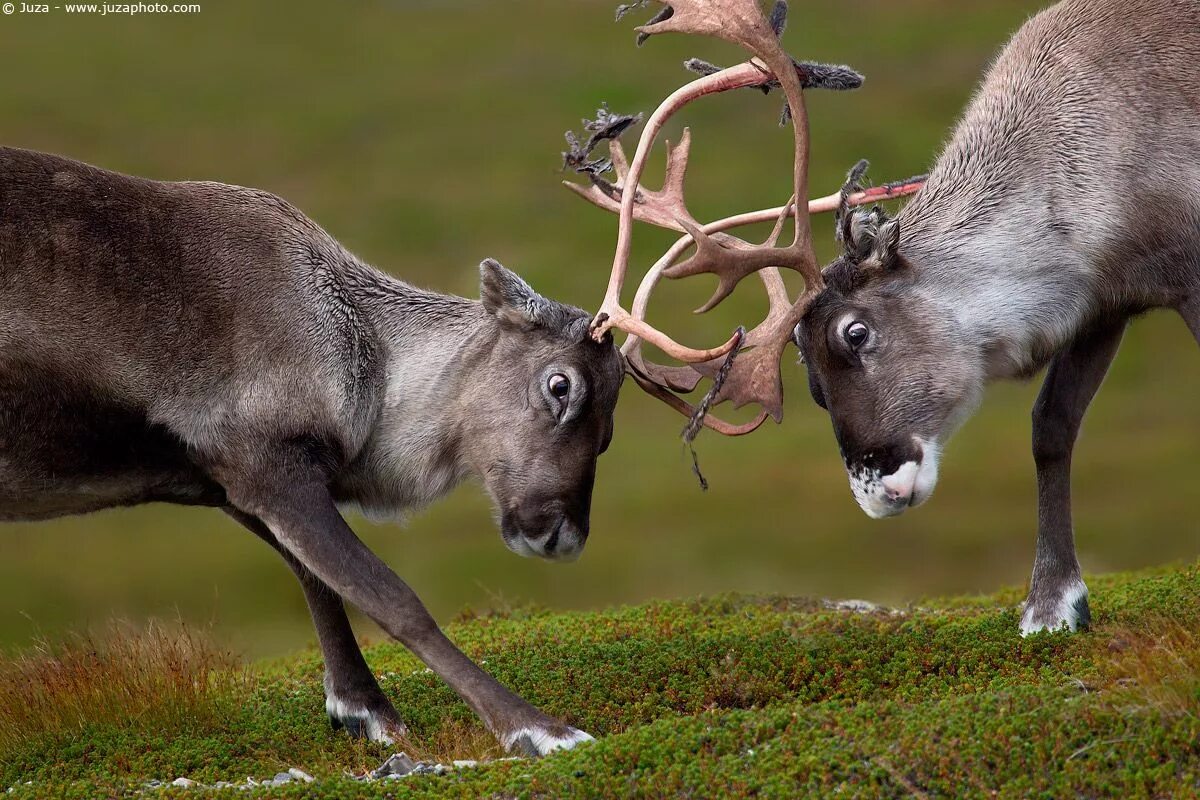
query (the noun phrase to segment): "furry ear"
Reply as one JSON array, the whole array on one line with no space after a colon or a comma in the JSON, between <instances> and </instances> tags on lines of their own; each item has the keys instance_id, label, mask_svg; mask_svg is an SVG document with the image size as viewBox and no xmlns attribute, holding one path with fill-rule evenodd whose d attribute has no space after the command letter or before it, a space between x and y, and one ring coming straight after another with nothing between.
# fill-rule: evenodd
<instances>
[{"instance_id":1,"label":"furry ear","mask_svg":"<svg viewBox=\"0 0 1200 800\"><path fill-rule=\"evenodd\" d=\"M540 325L548 311L550 302L535 291L521 278L495 260L489 258L480 263L480 296L484 308L504 324L527 330Z\"/></svg>"},{"instance_id":2,"label":"furry ear","mask_svg":"<svg viewBox=\"0 0 1200 800\"><path fill-rule=\"evenodd\" d=\"M881 208L877 206L868 211L855 211L846 215L840 223L838 230L838 237L843 243L846 256L853 264L860 264L871 261L872 265L887 270L899 265L899 239L900 229L898 220L888 218Z\"/></svg>"},{"instance_id":3,"label":"furry ear","mask_svg":"<svg viewBox=\"0 0 1200 800\"><path fill-rule=\"evenodd\" d=\"M871 250L871 258L879 264L880 268L886 271L895 268L900 262L898 250L899 246L900 228L898 219L892 219L880 226Z\"/></svg>"}]
</instances>

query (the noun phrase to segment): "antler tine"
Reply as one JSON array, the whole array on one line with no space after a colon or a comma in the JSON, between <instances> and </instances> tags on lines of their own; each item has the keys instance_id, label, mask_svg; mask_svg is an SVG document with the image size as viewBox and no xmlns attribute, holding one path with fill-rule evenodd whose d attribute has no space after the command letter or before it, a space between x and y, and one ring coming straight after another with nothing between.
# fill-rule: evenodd
<instances>
[{"instance_id":1,"label":"antler tine","mask_svg":"<svg viewBox=\"0 0 1200 800\"><path fill-rule=\"evenodd\" d=\"M774 28L763 14L758 0L660 0L666 5L671 7L673 14L638 27L638 32L646 36L669 32L688 33L719 38L737 45L760 56L765 43L777 39Z\"/></svg>"},{"instance_id":2,"label":"antler tine","mask_svg":"<svg viewBox=\"0 0 1200 800\"><path fill-rule=\"evenodd\" d=\"M628 328L633 318L620 306L620 296L627 270L632 244L632 225L641 176L654 142L666 121L675 113L689 103L703 96L736 88L761 85L773 77L760 65L751 61L696 79L672 93L655 111L646 123L628 171L622 180L625 187L634 187L632 191L622 190L619 213L618 240L610 279L602 305L593 323L593 337L598 340L613 326L639 336L644 335ZM705 351L694 351L677 344L660 332L654 332L657 337L674 345L672 356L687 362L707 361L709 356L700 357ZM721 347L723 355L732 349L734 338ZM677 169L671 177L677 176L682 187L682 171ZM681 219L678 224L665 226L678 230L683 227ZM672 187L669 183L663 190L668 195Z\"/></svg>"},{"instance_id":3,"label":"antler tine","mask_svg":"<svg viewBox=\"0 0 1200 800\"><path fill-rule=\"evenodd\" d=\"M848 206L854 207L910 196L923 186L925 177L921 175L890 183L868 188L846 195L845 200ZM726 242L733 238L724 232L738 227L775 221L784 210L784 206L777 206L730 216L703 226L704 233L719 242ZM585 185L565 180L562 184L598 207L619 214L620 203L605 193L596 185ZM841 191L808 201L809 215L831 212L838 208L843 199ZM687 233L675 218L668 224L658 226ZM635 207L635 219L652 224L657 224L639 215L641 204ZM694 240L688 235L680 239L690 246ZM789 204L786 216L790 217L794 210ZM612 146L620 150L619 142L613 141ZM618 162L615 154L612 159L615 166ZM682 250L676 254L676 259L682 254ZM646 190L642 189L640 194L645 195ZM668 277L683 277L673 274Z\"/></svg>"},{"instance_id":4,"label":"antler tine","mask_svg":"<svg viewBox=\"0 0 1200 800\"><path fill-rule=\"evenodd\" d=\"M663 188L655 192L637 185L633 215L633 220L680 232L686 230L679 220L695 221L687 208L684 188L691 145L690 129L685 128L678 144L666 141L667 163ZM629 167L619 141L613 140L610 144L609 155L618 179L609 185L594 181L588 186L564 179L565 186L600 208L620 214L623 194L628 182Z\"/></svg>"},{"instance_id":5,"label":"antler tine","mask_svg":"<svg viewBox=\"0 0 1200 800\"><path fill-rule=\"evenodd\" d=\"M782 415L782 383L778 365L789 337L780 331L790 318L793 307L779 271L772 266L759 271L768 297L769 309L767 317L746 336L742 343L743 352L729 370L713 402L730 400L736 409L751 402L759 403L763 410L759 425L768 414L778 422ZM630 366L665 387L679 391L692 391L702 377L713 378L721 367L719 360L673 368L647 362L642 355L640 341L631 338L622 349ZM695 233L680 239L648 273L640 286L633 305L634 317L644 318L652 292L659 279L667 274L671 264L695 238ZM787 205L777 210L775 227L762 247L774 247L787 218L794 213L794 201L789 201ZM730 237L734 247L749 249L760 247ZM736 218L730 218L711 225L713 232ZM729 424L715 419L712 429L719 430ZM705 234L699 228L696 233ZM710 415L704 417L706 424Z\"/></svg>"},{"instance_id":6,"label":"antler tine","mask_svg":"<svg viewBox=\"0 0 1200 800\"><path fill-rule=\"evenodd\" d=\"M693 417L697 409L675 394L631 369L630 373L637 384L645 391L687 417ZM742 424L729 423L710 414L705 416L702 421L705 426L725 436L739 436L751 433L763 424L768 416L767 411L761 411L754 419Z\"/></svg>"}]
</instances>

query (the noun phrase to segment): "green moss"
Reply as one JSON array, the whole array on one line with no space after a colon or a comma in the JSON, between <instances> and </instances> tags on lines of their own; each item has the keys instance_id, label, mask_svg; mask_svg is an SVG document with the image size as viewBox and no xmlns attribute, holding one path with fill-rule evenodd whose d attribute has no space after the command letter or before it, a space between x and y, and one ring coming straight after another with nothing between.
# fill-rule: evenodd
<instances>
[{"instance_id":1,"label":"green moss","mask_svg":"<svg viewBox=\"0 0 1200 800\"><path fill-rule=\"evenodd\" d=\"M347 779L377 764L387 751L331 732L323 719L319 659L314 652L263 665L243 700L227 712L221 728L154 730L143 727L94 725L75 734L36 740L3 758L0 785L35 782L15 789L11 797L90 797L127 792L148 779L240 780L298 766L318 776L320 783L235 796L353 797L770 796L904 797L919 794L950 797L1179 796L1200 792L1200 680L1188 674L1196 699L1178 706L1139 702L1127 679L1115 693L1114 658L1132 646L1147 646L1164 624L1200 634L1200 565L1093 578L1095 629L1088 635L1018 637L1012 589L987 597L933 602L921 609L863 614L832 610L802 599L728 596L614 609L608 612L478 617L451 626L451 637L499 678L537 705L602 737L597 743L535 762L500 762L446 776L364 784ZM477 753L456 751L455 738L467 743L479 726L463 703L401 647L387 643L370 649L367 657L412 728L414 744L445 759Z\"/></svg>"}]
</instances>

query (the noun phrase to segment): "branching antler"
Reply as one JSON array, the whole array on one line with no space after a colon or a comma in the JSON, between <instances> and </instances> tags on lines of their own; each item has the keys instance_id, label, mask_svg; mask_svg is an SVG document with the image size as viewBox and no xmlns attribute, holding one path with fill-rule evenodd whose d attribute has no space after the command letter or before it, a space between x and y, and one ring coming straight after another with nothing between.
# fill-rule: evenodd
<instances>
[{"instance_id":1,"label":"branching antler","mask_svg":"<svg viewBox=\"0 0 1200 800\"><path fill-rule=\"evenodd\" d=\"M803 92L807 87L856 88L862 77L849 68L798 62L784 51L779 40L786 22L787 3L777 0L765 16L758 0L659 0L665 7L650 22L638 28L639 39L669 31L714 36L749 51L751 60L722 70L694 59L687 66L702 75L671 94L647 119L631 163L614 135L609 143L611 166L617 174L615 183L599 177L596 160L583 159L591 185L566 184L593 204L619 214L618 240L607 291L591 330L598 340L614 327L631 334L622 348L629 371L641 387L683 413L721 433L735 436L755 430L769 415L779 421L782 415L781 358L792 332L823 283L812 241L810 214L911 194L922 185L922 178L862 191L852 180L841 192L809 202L794 202L808 196L809 127ZM784 206L738 215L703 225L688 211L684 187L691 137L687 129L676 146L667 143L667 169L663 187L655 192L641 186L641 177L656 138L668 119L690 102L710 94L746 87L781 88L786 100L784 121L792 121L794 142L793 194ZM708 311L725 299L745 277L758 272L770 301L767 317L744 337L737 333L718 348L698 349L683 346L645 322L649 297L662 277L677 278L709 272L718 278L717 290L696 313ZM685 233L644 276L629 312L620 301L628 269L635 220ZM763 410L749 423L734 426L706 414L709 405L726 401L737 407L756 402ZM776 225L767 240L757 245L727 233L736 227L774 220ZM711 394L696 409L675 394L693 391L704 377L717 380ZM687 366L670 367L649 362L642 354L642 342L649 342ZM805 289L796 300L790 300L779 268L793 269L804 277ZM777 245L789 218L792 222L791 242ZM617 16L648 3L643 0L622 7ZM740 350L735 362L726 360L736 346ZM690 247L695 251L686 260L676 263Z\"/></svg>"}]
</instances>

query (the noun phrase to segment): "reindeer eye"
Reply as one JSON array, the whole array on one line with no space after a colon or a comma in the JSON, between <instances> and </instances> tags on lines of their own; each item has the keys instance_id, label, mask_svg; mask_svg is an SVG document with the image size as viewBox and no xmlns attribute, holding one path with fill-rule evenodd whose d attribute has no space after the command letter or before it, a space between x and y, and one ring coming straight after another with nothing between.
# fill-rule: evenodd
<instances>
[{"instance_id":1,"label":"reindeer eye","mask_svg":"<svg viewBox=\"0 0 1200 800\"><path fill-rule=\"evenodd\" d=\"M870 333L868 326L864 323L860 321L854 321L845 328L843 335L845 340L852 350L856 350L866 343L869 337Z\"/></svg>"},{"instance_id":2,"label":"reindeer eye","mask_svg":"<svg viewBox=\"0 0 1200 800\"><path fill-rule=\"evenodd\" d=\"M570 392L570 381L565 375L557 373L549 377L547 387L551 395L557 399L562 400L566 399Z\"/></svg>"}]
</instances>

